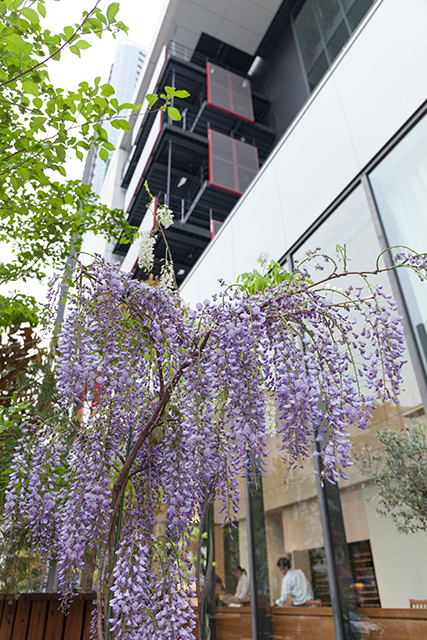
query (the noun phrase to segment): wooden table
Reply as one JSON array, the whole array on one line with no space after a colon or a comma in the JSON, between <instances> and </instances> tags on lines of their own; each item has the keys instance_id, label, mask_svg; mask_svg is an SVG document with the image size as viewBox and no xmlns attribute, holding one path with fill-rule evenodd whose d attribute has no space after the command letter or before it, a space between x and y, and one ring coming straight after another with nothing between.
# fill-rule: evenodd
<instances>
[{"instance_id":1,"label":"wooden table","mask_svg":"<svg viewBox=\"0 0 427 640\"><path fill-rule=\"evenodd\" d=\"M358 609L361 636L361 640L427 640L427 610L366 608ZM335 640L334 626L331 607L317 608L299 608L273 608L272 612L273 630L273 640ZM243 606L239 608L218 608L216 618L216 640L252 640L250 606Z\"/></svg>"}]
</instances>

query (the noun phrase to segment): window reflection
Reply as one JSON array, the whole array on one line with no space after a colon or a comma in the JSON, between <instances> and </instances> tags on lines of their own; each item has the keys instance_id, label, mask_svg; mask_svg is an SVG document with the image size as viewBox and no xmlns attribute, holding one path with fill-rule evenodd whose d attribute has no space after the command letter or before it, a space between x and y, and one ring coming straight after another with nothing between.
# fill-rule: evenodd
<instances>
[{"instance_id":1,"label":"window reflection","mask_svg":"<svg viewBox=\"0 0 427 640\"><path fill-rule=\"evenodd\" d=\"M372 5L374 0L306 0L294 20L294 27L310 89L313 90L345 44L368 10Z\"/></svg>"},{"instance_id":2,"label":"window reflection","mask_svg":"<svg viewBox=\"0 0 427 640\"><path fill-rule=\"evenodd\" d=\"M427 534L406 535L398 533L393 523L388 518L379 518L376 509L378 505L375 489L354 465L349 471L350 480L340 483L340 494L346 535L359 606L375 606L401 608L407 609L414 592L427 594L427 563L417 561L415 557L422 557L427 546ZM293 257L297 260L303 260L307 250L321 247L322 252L335 257L337 244L347 246L348 271L372 270L381 251L362 186L358 186L344 202L312 235ZM380 445L375 432L379 429L401 429L414 414L424 415L416 378L410 360L403 369L404 386L399 405L390 402L380 405L374 412L366 431L353 429L352 437L356 450L368 446L378 450ZM322 577L322 549L312 549L312 564L316 573L314 587L319 589L318 595L326 600L327 596ZM352 284L360 287L360 281L350 275L344 282L334 281L335 292L331 290L331 295L337 297L340 289ZM370 280L375 284L382 284L386 291L391 292L389 274L383 274ZM326 265L324 271L311 270L312 280L320 281L332 267ZM403 579L398 568L389 559L398 555L400 566L406 565L407 578ZM420 545L415 553L414 544Z\"/></svg>"},{"instance_id":3,"label":"window reflection","mask_svg":"<svg viewBox=\"0 0 427 640\"><path fill-rule=\"evenodd\" d=\"M258 486L262 494L252 495L254 520L258 607L264 638L285 637L289 630L298 628L301 637L312 638L313 629L325 625L330 638L334 638L331 598L317 490L312 460L304 460L299 467L288 470L281 457L281 439L275 434L268 438L267 472ZM390 519L378 516L378 491L355 465L349 470L349 480L341 482L334 504L342 513L344 528L341 532L336 559L345 551L350 569L351 592L355 595L359 620L347 614L350 631L363 640L373 637L388 637L391 628L397 629L402 638L418 632L427 621L412 614L409 605L410 599L423 599L427 594L427 533L400 534ZM302 261L308 249L321 248L323 252L335 257L337 245L346 245L349 271L374 270L377 257L381 251L362 186L360 184L293 256L294 260ZM400 404L386 403L378 406L366 430L353 429L352 438L356 451L368 446L377 451L381 445L376 436L376 430L401 429L414 416L425 418L415 374L410 360L403 368L404 384ZM247 513L243 481L241 485L242 500L234 528L230 531L221 527L222 515L215 513L215 552L216 570L228 592L234 593L236 583L231 569L238 564L249 572ZM289 558L293 568L302 570L313 588L314 598L310 615L294 607L270 607L280 597L283 576L278 569L277 562L282 557ZM251 636L251 605L245 604L239 607L217 606L215 617L217 639ZM334 281L329 294L336 297L350 284L361 286L357 276L349 276L344 282ZM382 274L370 280L391 292L389 274ZM326 265L324 271L312 270L311 277L318 281L324 278L331 265ZM392 609L390 623L383 609ZM338 563L337 573L346 567ZM332 530L337 520L332 517ZM320 616L313 607L321 608Z\"/></svg>"},{"instance_id":4,"label":"window reflection","mask_svg":"<svg viewBox=\"0 0 427 640\"><path fill-rule=\"evenodd\" d=\"M397 146L369 176L386 232L389 245L405 245L419 252L426 252L427 246L427 118L424 118ZM421 282L415 274L400 269L398 274L414 328L419 347L427 370L427 290L425 283Z\"/></svg>"}]
</instances>

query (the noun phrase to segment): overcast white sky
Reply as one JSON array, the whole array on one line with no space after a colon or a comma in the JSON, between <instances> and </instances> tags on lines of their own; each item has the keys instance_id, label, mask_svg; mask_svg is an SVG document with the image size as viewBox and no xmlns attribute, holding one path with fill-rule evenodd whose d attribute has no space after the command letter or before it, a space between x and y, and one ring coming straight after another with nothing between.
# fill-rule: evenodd
<instances>
[{"instance_id":1,"label":"overcast white sky","mask_svg":"<svg viewBox=\"0 0 427 640\"><path fill-rule=\"evenodd\" d=\"M95 36L86 39L91 43L92 47L82 52L81 59L68 51L64 53L59 62L52 62L49 67L50 76L52 83L67 90L73 90L83 81L93 82L95 77L101 76L103 82L107 81L111 65L114 59L117 43L121 39L126 38L125 34L119 34L115 40L110 34L104 34L101 40ZM117 17L129 27L129 38L144 49L148 50L157 30L157 26L167 0L120 0L120 10ZM81 22L82 11L89 11L95 6L96 0L47 0L46 4L47 14L46 19L41 23L54 32L59 32L66 26ZM6 285L2 287L2 293L16 289L34 296L42 302L45 297L46 288L35 281L25 283L14 283L10 286ZM84 163L74 159L67 163L67 177L71 179L77 179L82 177ZM8 261L10 254L7 246L0 246L2 260ZM99 5L105 12L112 0L101 0Z\"/></svg>"},{"instance_id":2,"label":"overcast white sky","mask_svg":"<svg viewBox=\"0 0 427 640\"><path fill-rule=\"evenodd\" d=\"M92 83L95 77L101 76L103 82L107 82L111 65L113 62L118 41L126 39L125 35L120 32L114 40L111 34L105 33L100 41L96 36L87 39L92 46L83 52L80 58L68 51L63 54L59 62L52 61L49 70L52 83L65 89L73 90L84 80ZM158 23L164 6L168 0L119 0L120 10L116 17L129 26L129 39L147 51L156 32ZM62 31L63 27L80 22L83 10L89 11L95 6L96 0L47 0L46 5L47 10L46 25L53 31L57 32ZM78 161L71 161L67 167L68 178L81 178L84 164ZM112 0L101 0L99 6L105 13Z\"/></svg>"}]
</instances>

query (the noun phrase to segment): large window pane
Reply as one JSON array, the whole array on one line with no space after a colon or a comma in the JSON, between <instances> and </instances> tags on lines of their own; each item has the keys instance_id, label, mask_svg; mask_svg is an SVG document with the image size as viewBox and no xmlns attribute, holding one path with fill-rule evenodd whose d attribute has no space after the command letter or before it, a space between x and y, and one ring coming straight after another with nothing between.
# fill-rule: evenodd
<instances>
[{"instance_id":1,"label":"large window pane","mask_svg":"<svg viewBox=\"0 0 427 640\"><path fill-rule=\"evenodd\" d=\"M371 631L382 637L387 638L390 631L387 623L373 612L377 606L394 609L396 631L401 638L408 637L410 623L417 629L417 620L409 621L410 613L398 613L398 609L409 610L409 599L425 598L427 594L427 533L410 534L399 533L390 518L377 516L378 491L360 471L355 464L349 471L349 480L340 483L340 495L347 542L359 609L362 638L368 638ZM346 246L349 259L348 270L355 271L372 269L381 250L362 187L360 185L333 214L321 225L295 254L297 260L303 260L307 250L320 247L323 252L335 257L337 244ZM377 438L377 430L398 430L410 424L410 417L417 416L425 419L416 377L408 355L409 362L404 367L404 388L399 405L388 402L376 408L365 432L354 428L352 438L356 451L368 446L375 450L380 450L382 446ZM310 560L314 577L313 584L317 595L326 604L329 595L325 569L324 551L321 545L314 546L310 551ZM360 286L360 282L353 276L331 286L331 295L339 296L339 289L352 284ZM391 291L389 276L385 273L372 281L377 284L382 284L386 291ZM325 278L326 266L324 271L311 270L313 280Z\"/></svg>"},{"instance_id":2,"label":"large window pane","mask_svg":"<svg viewBox=\"0 0 427 640\"><path fill-rule=\"evenodd\" d=\"M427 252L427 118L424 118L369 176L385 228L389 245L405 245L420 253ZM427 367L427 287L414 274L401 270L398 274L425 366Z\"/></svg>"},{"instance_id":3,"label":"large window pane","mask_svg":"<svg viewBox=\"0 0 427 640\"><path fill-rule=\"evenodd\" d=\"M299 45L308 82L311 90L313 90L330 65L344 46L352 33L375 0L306 0L294 18L294 32Z\"/></svg>"},{"instance_id":4,"label":"large window pane","mask_svg":"<svg viewBox=\"0 0 427 640\"><path fill-rule=\"evenodd\" d=\"M294 22L295 30L300 47L301 53L306 71L308 71L323 50L322 40L318 25L311 0L304 4Z\"/></svg>"},{"instance_id":5,"label":"large window pane","mask_svg":"<svg viewBox=\"0 0 427 640\"><path fill-rule=\"evenodd\" d=\"M338 0L316 0L314 3L319 22L325 41L329 40L344 17Z\"/></svg>"},{"instance_id":6,"label":"large window pane","mask_svg":"<svg viewBox=\"0 0 427 640\"><path fill-rule=\"evenodd\" d=\"M342 5L346 14L347 20L350 27L351 31L354 31L374 2L376 0L341 0Z\"/></svg>"}]
</instances>

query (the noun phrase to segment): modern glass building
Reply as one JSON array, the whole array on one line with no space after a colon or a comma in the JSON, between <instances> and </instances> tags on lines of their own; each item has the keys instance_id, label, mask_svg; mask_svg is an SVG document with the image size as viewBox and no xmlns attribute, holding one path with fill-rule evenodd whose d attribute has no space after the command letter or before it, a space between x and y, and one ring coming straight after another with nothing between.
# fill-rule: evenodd
<instances>
[{"instance_id":1,"label":"modern glass building","mask_svg":"<svg viewBox=\"0 0 427 640\"><path fill-rule=\"evenodd\" d=\"M105 177L110 203L124 208L132 222L148 230L152 225L143 184L147 179L153 193L175 211L175 225L166 231L174 257L183 298L192 305L218 291L218 278L233 282L240 273L253 269L261 251L291 268L308 250L317 247L333 255L337 244L346 245L353 270L373 268L377 255L392 245L407 245L420 252L427 251L427 43L427 3L415 0L357 0L230 0L212 3L205 0L170 0L138 83L138 99L168 84L191 91L190 99L175 102L184 117L176 124L158 114L140 115L129 132L122 135ZM241 607L217 606L213 596L210 603L211 637L220 640L259 638L319 640L427 638L427 610L411 608L410 600L427 600L427 533L401 534L391 519L377 515L378 491L356 465L341 486L319 487L311 461L290 473L285 484L278 437L270 437L267 473L253 488L242 485L242 504L233 532L221 527L222 517L214 511L216 574L231 594L237 588L232 570L237 564L246 569L252 584L252 603ZM427 403L427 286L407 272L382 274L380 283L397 299L405 324L408 353L401 404L386 403L377 408L366 431L355 430L352 435L355 448L381 449L376 430L405 428L414 419L424 422ZM317 607L270 607L280 596L282 577L276 560L287 556L295 569L301 569L311 584ZM138 247L116 247L112 253L123 260L122 268L141 276L136 266ZM157 268L165 249L159 242Z\"/></svg>"},{"instance_id":2,"label":"modern glass building","mask_svg":"<svg viewBox=\"0 0 427 640\"><path fill-rule=\"evenodd\" d=\"M115 90L115 96L120 104L131 101L145 58L145 53L140 46L124 40L118 43L117 48L116 55L110 71L108 83L112 85ZM107 164L97 156L93 164L93 171L90 184L93 191L99 194L101 190L106 172L112 152L110 152ZM108 134L109 141L115 146L119 137L120 131L111 126L110 122L105 122L104 127Z\"/></svg>"}]
</instances>

